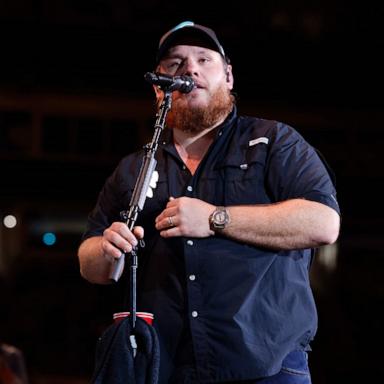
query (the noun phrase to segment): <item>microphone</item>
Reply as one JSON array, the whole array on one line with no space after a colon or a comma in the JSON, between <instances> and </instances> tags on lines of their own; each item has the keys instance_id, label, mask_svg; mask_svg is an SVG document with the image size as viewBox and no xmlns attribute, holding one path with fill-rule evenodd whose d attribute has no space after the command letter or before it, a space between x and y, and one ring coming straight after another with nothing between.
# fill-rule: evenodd
<instances>
[{"instance_id":1,"label":"microphone","mask_svg":"<svg viewBox=\"0 0 384 384\"><path fill-rule=\"evenodd\" d=\"M193 79L190 77L185 75L179 76L172 76L164 74L148 72L144 76L145 80L154 85L158 86L165 91L173 91L177 90L183 93L188 93L192 91L195 85Z\"/></svg>"}]
</instances>

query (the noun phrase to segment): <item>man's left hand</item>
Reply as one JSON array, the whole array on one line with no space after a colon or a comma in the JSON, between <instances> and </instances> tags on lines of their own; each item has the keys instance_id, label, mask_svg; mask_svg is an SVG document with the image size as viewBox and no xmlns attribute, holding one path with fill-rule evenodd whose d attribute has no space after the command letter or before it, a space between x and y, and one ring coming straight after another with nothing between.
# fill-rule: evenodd
<instances>
[{"instance_id":1,"label":"man's left hand","mask_svg":"<svg viewBox=\"0 0 384 384\"><path fill-rule=\"evenodd\" d=\"M215 210L215 206L199 199L186 197L175 198L171 197L166 207L160 215L156 218L155 223L156 228L160 231L160 235L165 238L168 237L184 236L191 237L207 237L213 235L214 233L209 226L209 215Z\"/></svg>"}]
</instances>

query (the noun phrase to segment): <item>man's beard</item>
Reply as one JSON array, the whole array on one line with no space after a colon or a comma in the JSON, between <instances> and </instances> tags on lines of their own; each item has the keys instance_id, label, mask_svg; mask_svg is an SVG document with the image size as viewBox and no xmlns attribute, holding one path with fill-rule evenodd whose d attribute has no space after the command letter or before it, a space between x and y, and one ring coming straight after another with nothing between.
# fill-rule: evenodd
<instances>
[{"instance_id":1,"label":"man's beard","mask_svg":"<svg viewBox=\"0 0 384 384\"><path fill-rule=\"evenodd\" d=\"M197 133L213 126L218 122L226 117L232 110L234 103L234 96L229 93L227 88L224 85L216 90L207 106L203 106L191 107L188 102L188 98L180 98L174 101L173 100L173 105L167 116L166 121L168 127L181 130L185 132Z\"/></svg>"}]
</instances>

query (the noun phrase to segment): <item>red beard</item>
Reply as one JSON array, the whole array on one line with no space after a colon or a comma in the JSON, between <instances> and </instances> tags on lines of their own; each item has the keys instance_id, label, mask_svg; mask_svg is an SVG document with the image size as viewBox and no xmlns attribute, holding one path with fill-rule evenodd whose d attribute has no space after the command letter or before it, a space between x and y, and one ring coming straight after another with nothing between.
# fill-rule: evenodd
<instances>
[{"instance_id":1,"label":"red beard","mask_svg":"<svg viewBox=\"0 0 384 384\"><path fill-rule=\"evenodd\" d=\"M188 98L179 98L173 101L172 107L167 116L166 121L168 127L194 133L200 132L215 125L219 121L224 119L232 110L234 103L234 98L225 86L222 86L215 91L211 98L209 105L204 107L191 107L188 102Z\"/></svg>"}]
</instances>

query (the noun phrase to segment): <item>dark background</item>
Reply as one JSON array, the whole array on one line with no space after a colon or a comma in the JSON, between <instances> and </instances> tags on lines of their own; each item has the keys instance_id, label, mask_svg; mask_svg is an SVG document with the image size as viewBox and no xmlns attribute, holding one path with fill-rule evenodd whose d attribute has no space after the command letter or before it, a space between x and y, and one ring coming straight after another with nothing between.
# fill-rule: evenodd
<instances>
[{"instance_id":1,"label":"dark background","mask_svg":"<svg viewBox=\"0 0 384 384\"><path fill-rule=\"evenodd\" d=\"M143 73L153 69L157 43L163 33L181 21L190 20L211 26L217 33L233 63L240 112L283 121L292 125L323 153L336 174L339 201L343 214L341 234L336 246L321 249L312 269L312 282L319 310L319 329L310 359L314 384L337 383L354 379L363 382L377 382L384 375L382 345L384 281L382 188L384 179L382 154L384 143L383 110L383 7L366 2L357 4L339 0L305 1L205 2L96 0L0 0L0 215L16 215L19 224L11 230L0 223L0 340L15 346L23 352L31 384L87 383L92 369L95 341L112 316L109 312L110 288L93 286L80 278L76 254L88 212L95 202L99 189L122 155L140 147L152 136L153 98L150 86L144 82ZM55 232L58 241L50 247L41 242L45 232Z\"/></svg>"}]
</instances>

